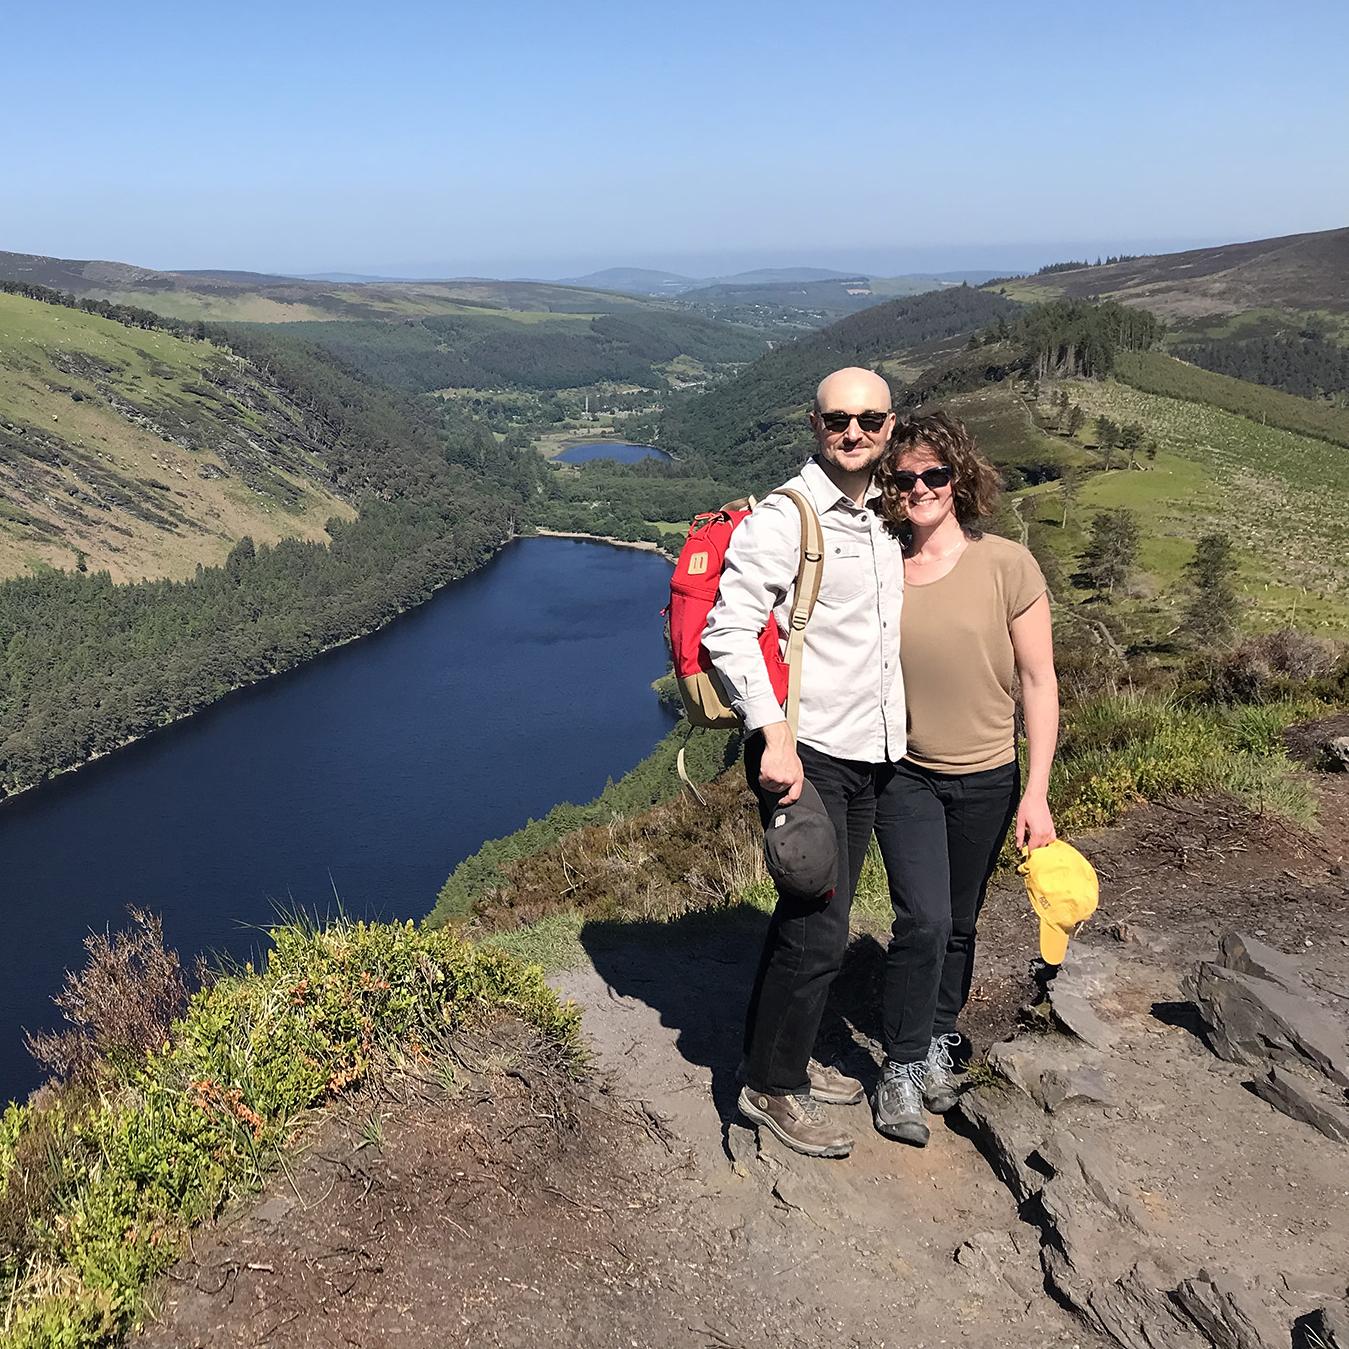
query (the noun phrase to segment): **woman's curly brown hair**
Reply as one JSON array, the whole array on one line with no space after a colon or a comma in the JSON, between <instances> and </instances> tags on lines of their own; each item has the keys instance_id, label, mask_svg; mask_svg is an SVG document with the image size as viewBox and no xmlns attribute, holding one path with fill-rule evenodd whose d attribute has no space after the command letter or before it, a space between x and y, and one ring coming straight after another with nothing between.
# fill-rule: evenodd
<instances>
[{"instance_id":1,"label":"woman's curly brown hair","mask_svg":"<svg viewBox=\"0 0 1349 1349\"><path fill-rule=\"evenodd\" d=\"M875 482L882 492L881 513L889 528L908 544L909 527L904 507L904 498L895 481L899 460L907 451L924 450L953 470L952 487L956 517L967 537L975 540L983 534L978 522L992 516L1003 484L998 472L979 451L972 435L959 419L940 411L932 414L910 416L898 422L875 472Z\"/></svg>"}]
</instances>

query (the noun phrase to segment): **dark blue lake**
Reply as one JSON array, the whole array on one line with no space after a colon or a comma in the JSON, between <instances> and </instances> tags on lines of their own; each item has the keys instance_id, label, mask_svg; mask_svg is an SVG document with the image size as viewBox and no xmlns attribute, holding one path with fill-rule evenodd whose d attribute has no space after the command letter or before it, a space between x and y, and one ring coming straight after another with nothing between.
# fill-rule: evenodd
<instances>
[{"instance_id":1,"label":"dark blue lake","mask_svg":"<svg viewBox=\"0 0 1349 1349\"><path fill-rule=\"evenodd\" d=\"M125 926L125 907L133 903L163 914L167 942L186 958L210 950L248 957L279 910L328 913L337 901L352 916L417 919L428 913L449 870L486 840L509 832L563 800L587 801L646 755L671 724L648 685L666 668L660 611L668 596L669 563L652 553L568 540L531 539L515 542L484 568L367 639L345 646L290 674L237 694L184 723L0 807L0 874L5 940L0 962L0 1101L32 1089L40 1076L21 1042L21 1029L50 1027L65 969L81 966L87 932Z\"/></svg>"},{"instance_id":2,"label":"dark blue lake","mask_svg":"<svg viewBox=\"0 0 1349 1349\"><path fill-rule=\"evenodd\" d=\"M596 460L609 460L621 463L635 463L648 458L668 460L670 456L656 447L616 441L605 441L571 446L555 457L555 462L580 463Z\"/></svg>"}]
</instances>

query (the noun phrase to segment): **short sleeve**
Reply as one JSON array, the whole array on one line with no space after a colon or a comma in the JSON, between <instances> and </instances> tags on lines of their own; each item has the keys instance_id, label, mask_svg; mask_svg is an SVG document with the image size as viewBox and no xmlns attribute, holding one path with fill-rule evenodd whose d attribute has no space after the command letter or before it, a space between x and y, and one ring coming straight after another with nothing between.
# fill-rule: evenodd
<instances>
[{"instance_id":1,"label":"short sleeve","mask_svg":"<svg viewBox=\"0 0 1349 1349\"><path fill-rule=\"evenodd\" d=\"M1008 559L1009 572L1005 588L1008 604L1008 619L1009 623L1030 608L1048 589L1042 572L1034 557L1026 547L1017 545Z\"/></svg>"}]
</instances>

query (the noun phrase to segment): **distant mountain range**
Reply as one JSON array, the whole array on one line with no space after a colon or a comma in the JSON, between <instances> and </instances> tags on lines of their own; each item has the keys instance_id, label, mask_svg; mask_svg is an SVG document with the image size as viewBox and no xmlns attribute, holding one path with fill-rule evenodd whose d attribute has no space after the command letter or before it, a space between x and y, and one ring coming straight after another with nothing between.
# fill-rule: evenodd
<instances>
[{"instance_id":1,"label":"distant mountain range","mask_svg":"<svg viewBox=\"0 0 1349 1349\"><path fill-rule=\"evenodd\" d=\"M226 270L160 271L118 262L65 259L38 255L0 252L0 280L30 283L88 298L136 306L181 319L233 320L272 323L311 320L401 319L510 311L567 314L593 314L640 306L650 302L610 290L588 290L552 282L512 282L471 278L443 281L393 281L311 280L280 275Z\"/></svg>"},{"instance_id":2,"label":"distant mountain range","mask_svg":"<svg viewBox=\"0 0 1349 1349\"><path fill-rule=\"evenodd\" d=\"M1010 298L1033 300L1059 296L1103 296L1141 305L1181 322L1263 308L1349 314L1349 227L1144 257L1104 265L1054 269L1028 276L997 278L987 269L885 277L814 267L761 268L727 276L698 278L658 269L614 267L559 281L477 279L411 280L338 272L302 277L218 269L162 271L119 262L0 252L0 280L26 281L88 297L136 304L171 316L279 322L307 319L380 319L495 310L590 314L660 298L676 298L714 317L759 323L755 315L771 310L785 326L814 326L889 298L961 284L984 285L992 281Z\"/></svg>"}]
</instances>

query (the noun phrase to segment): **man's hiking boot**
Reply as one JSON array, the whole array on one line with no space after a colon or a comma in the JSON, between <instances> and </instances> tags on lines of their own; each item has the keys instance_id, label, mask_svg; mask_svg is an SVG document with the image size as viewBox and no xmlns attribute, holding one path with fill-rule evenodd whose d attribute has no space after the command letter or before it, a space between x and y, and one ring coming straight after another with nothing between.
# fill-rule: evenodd
<instances>
[{"instance_id":1,"label":"man's hiking boot","mask_svg":"<svg viewBox=\"0 0 1349 1349\"><path fill-rule=\"evenodd\" d=\"M864 1098L864 1089L860 1080L844 1074L838 1068L810 1059L808 1066L808 1075L811 1097L816 1101L828 1104L849 1105L859 1102Z\"/></svg>"},{"instance_id":2,"label":"man's hiking boot","mask_svg":"<svg viewBox=\"0 0 1349 1349\"><path fill-rule=\"evenodd\" d=\"M739 1094L738 1107L741 1116L768 1130L786 1146L807 1156L823 1158L843 1158L850 1153L855 1141L845 1130L828 1122L825 1113L808 1093L777 1095L754 1091L745 1086Z\"/></svg>"},{"instance_id":3,"label":"man's hiking boot","mask_svg":"<svg viewBox=\"0 0 1349 1349\"><path fill-rule=\"evenodd\" d=\"M960 1088L955 1078L952 1051L961 1044L961 1036L957 1033L948 1033L932 1038L925 1067L925 1075L922 1090L923 1103L931 1113L943 1114L954 1107L959 1097Z\"/></svg>"},{"instance_id":4,"label":"man's hiking boot","mask_svg":"<svg viewBox=\"0 0 1349 1349\"><path fill-rule=\"evenodd\" d=\"M886 1060L873 1104L873 1115L876 1130L889 1138L916 1146L925 1146L929 1138L929 1129L923 1117L923 1087L927 1066L926 1059L906 1064Z\"/></svg>"},{"instance_id":5,"label":"man's hiking boot","mask_svg":"<svg viewBox=\"0 0 1349 1349\"><path fill-rule=\"evenodd\" d=\"M809 1060L807 1071L811 1097L815 1100L826 1104L847 1105L855 1104L864 1099L865 1091L860 1080L846 1075L831 1065L825 1065L813 1058ZM746 1080L746 1060L742 1057L736 1071L736 1082L743 1086Z\"/></svg>"}]
</instances>

